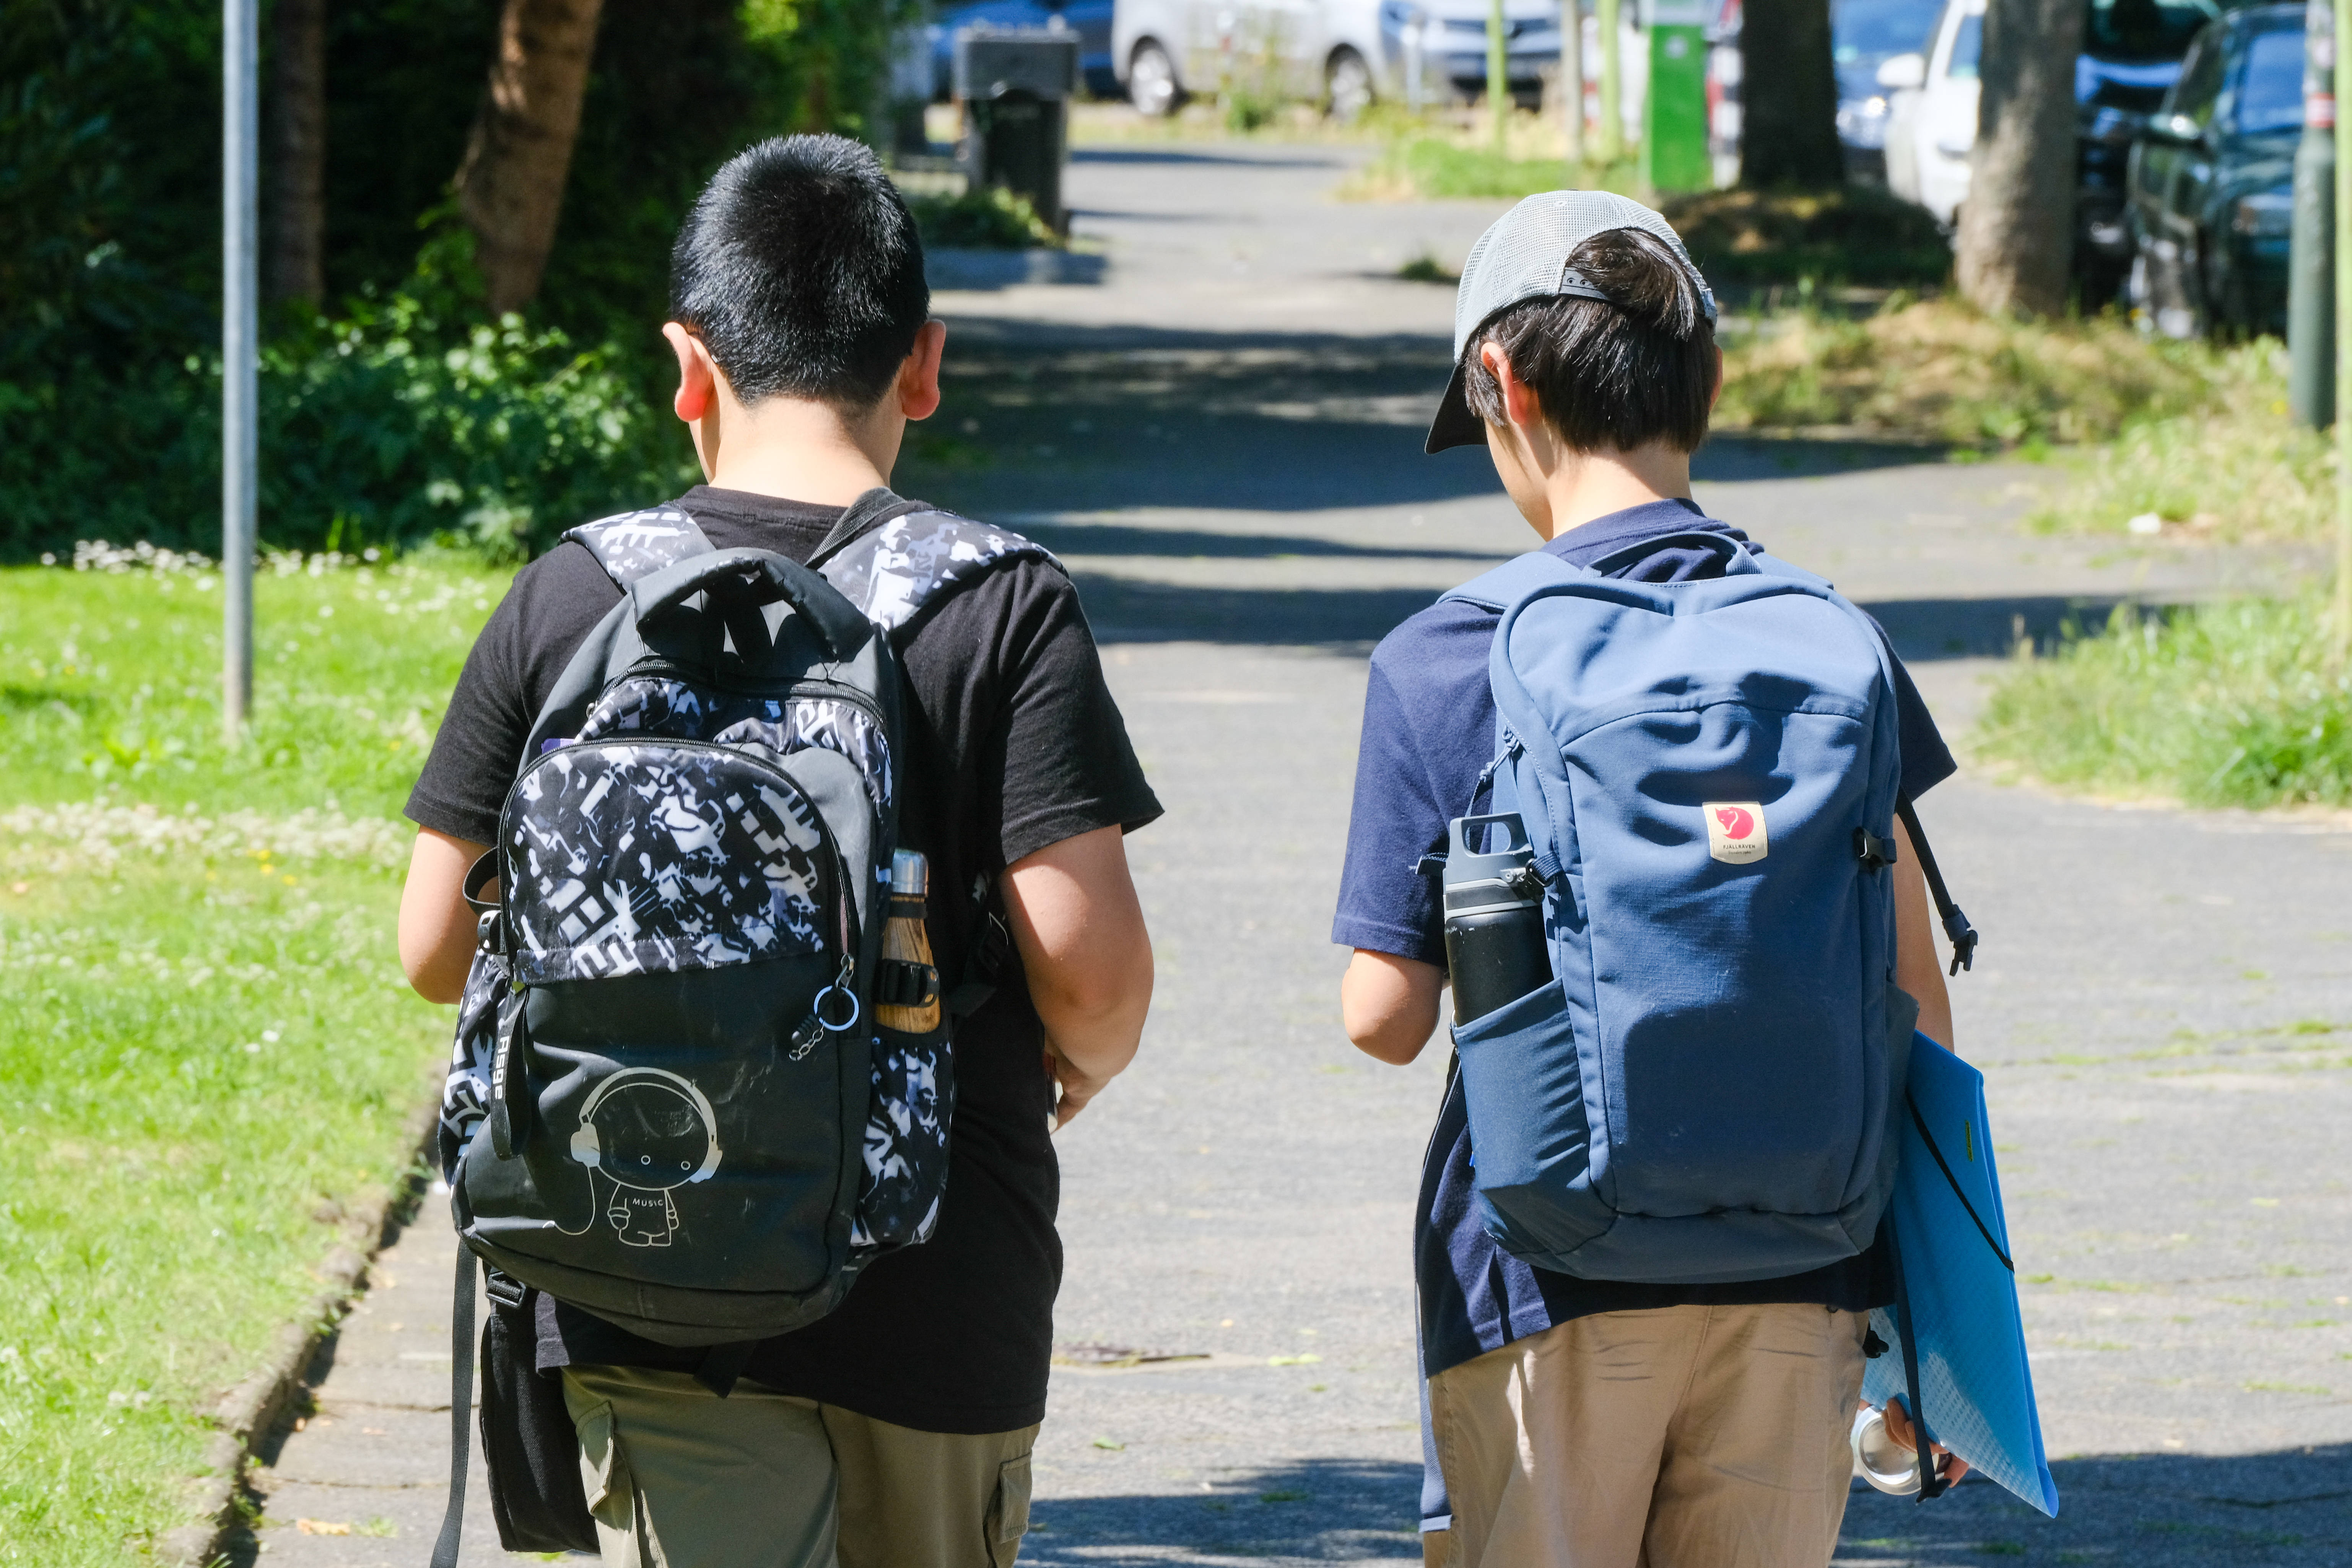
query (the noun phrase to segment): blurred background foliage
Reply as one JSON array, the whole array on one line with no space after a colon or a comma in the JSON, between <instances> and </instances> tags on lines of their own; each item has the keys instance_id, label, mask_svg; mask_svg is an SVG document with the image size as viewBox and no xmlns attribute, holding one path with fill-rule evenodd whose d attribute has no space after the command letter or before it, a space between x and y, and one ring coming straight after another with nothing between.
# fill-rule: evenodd
<instances>
[{"instance_id":1,"label":"blurred background foliage","mask_svg":"<svg viewBox=\"0 0 2352 1568\"><path fill-rule=\"evenodd\" d=\"M449 195L497 44L501 0L370 0L327 9L324 301L272 307L264 364L262 536L272 545L307 549L451 542L509 559L546 544L562 527L690 479L690 451L661 410L668 353L659 341L669 244L692 196L719 161L759 136L804 130L870 131L905 0L606 0L554 247L538 301L519 316L490 320ZM216 0L0 0L0 559L19 560L95 536L204 547L217 531L220 12Z\"/></svg>"}]
</instances>

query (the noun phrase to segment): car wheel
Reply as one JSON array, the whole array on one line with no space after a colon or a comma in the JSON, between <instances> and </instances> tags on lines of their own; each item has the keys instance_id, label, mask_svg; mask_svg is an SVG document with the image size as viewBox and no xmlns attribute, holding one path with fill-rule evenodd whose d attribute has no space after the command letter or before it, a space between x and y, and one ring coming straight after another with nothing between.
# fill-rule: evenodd
<instances>
[{"instance_id":1,"label":"car wheel","mask_svg":"<svg viewBox=\"0 0 2352 1568\"><path fill-rule=\"evenodd\" d=\"M1130 57L1128 84L1129 100L1139 111L1150 117L1163 118L1173 114L1181 106L1183 96L1171 59L1158 42L1147 38L1138 43Z\"/></svg>"},{"instance_id":2,"label":"car wheel","mask_svg":"<svg viewBox=\"0 0 2352 1568\"><path fill-rule=\"evenodd\" d=\"M1356 50L1344 47L1334 51L1326 67L1326 101L1330 118L1342 122L1351 122L1371 105L1375 96L1370 67Z\"/></svg>"}]
</instances>

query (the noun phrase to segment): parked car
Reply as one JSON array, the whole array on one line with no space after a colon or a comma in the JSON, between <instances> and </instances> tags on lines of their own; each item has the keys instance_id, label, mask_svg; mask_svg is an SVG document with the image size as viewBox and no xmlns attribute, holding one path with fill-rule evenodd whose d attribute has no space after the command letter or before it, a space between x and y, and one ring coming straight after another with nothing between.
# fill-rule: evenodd
<instances>
[{"instance_id":1,"label":"parked car","mask_svg":"<svg viewBox=\"0 0 2352 1568\"><path fill-rule=\"evenodd\" d=\"M2131 150L2165 95L2179 77L2192 39L2221 11L2217 0L2095 0L2085 10L2082 51L2076 62L2080 180L2077 200L2074 268L2085 305L2095 307L2114 300L2124 287L2133 258L2133 244L2125 222L2126 167Z\"/></svg>"},{"instance_id":2,"label":"parked car","mask_svg":"<svg viewBox=\"0 0 2352 1568\"><path fill-rule=\"evenodd\" d=\"M1110 48L1117 73L1132 102L1146 114L1171 114L1190 95L1211 96L1236 79L1328 106L1336 116L1350 117L1378 99L1408 97L1405 75L1412 54L1419 50L1424 90L1433 97L1476 97L1486 90L1487 0L1117 0ZM1558 0L1506 0L1509 79L1514 97L1531 104L1540 97L1540 71L1559 58Z\"/></svg>"},{"instance_id":3,"label":"parked car","mask_svg":"<svg viewBox=\"0 0 2352 1568\"><path fill-rule=\"evenodd\" d=\"M2284 331L2293 202L2293 160L2303 125L2305 6L2299 3L2258 5L2212 23L2199 34L2177 79L2148 121L2129 161L2127 224L2134 250L2128 291L2137 319L2172 337Z\"/></svg>"},{"instance_id":4,"label":"parked car","mask_svg":"<svg viewBox=\"0 0 2352 1568\"><path fill-rule=\"evenodd\" d=\"M2082 48L2075 66L2080 180L2075 216L2074 268L2085 302L2095 307L2113 299L2126 279L2133 247L2123 220L2126 157L2158 102L2179 77L2191 40L2220 13L2217 0L2086 0ZM1985 0L1948 0L1925 51L1890 58L1878 69L1878 81L1889 92L1885 149L1887 184L1897 194L1927 207L1942 222L1951 226L1967 194L1978 115L1978 81Z\"/></svg>"},{"instance_id":5,"label":"parked car","mask_svg":"<svg viewBox=\"0 0 2352 1568\"><path fill-rule=\"evenodd\" d=\"M1886 168L1885 154L1890 94L1878 81L1878 70L1891 58L1922 52L1943 8L1943 0L1835 0L1832 13L1832 54L1838 84L1837 128L1849 178L1883 184Z\"/></svg>"},{"instance_id":6,"label":"parked car","mask_svg":"<svg viewBox=\"0 0 2352 1568\"><path fill-rule=\"evenodd\" d=\"M970 26L1042 27L1060 23L1080 35L1080 63L1087 92L1105 99L1120 94L1120 79L1113 66L1112 39L1114 0L978 0L974 3L945 5L926 29L931 54L934 100L944 100L951 95L955 37Z\"/></svg>"},{"instance_id":7,"label":"parked car","mask_svg":"<svg viewBox=\"0 0 2352 1568\"><path fill-rule=\"evenodd\" d=\"M1879 66L1875 78L1890 99L1884 144L1886 184L1895 194L1928 209L1941 223L1951 226L1969 186L1969 154L1976 136L1979 99L1978 73L1986 0L1948 0L1924 50L1891 57Z\"/></svg>"}]
</instances>

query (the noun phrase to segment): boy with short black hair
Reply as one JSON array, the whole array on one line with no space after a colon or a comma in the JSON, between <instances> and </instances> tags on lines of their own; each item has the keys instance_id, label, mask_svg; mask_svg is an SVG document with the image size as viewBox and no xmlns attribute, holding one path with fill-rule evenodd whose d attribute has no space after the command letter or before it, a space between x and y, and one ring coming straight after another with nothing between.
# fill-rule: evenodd
<instances>
[{"instance_id":1,"label":"boy with short black hair","mask_svg":"<svg viewBox=\"0 0 2352 1568\"><path fill-rule=\"evenodd\" d=\"M537 1300L536 1366L561 1380L604 1562L675 1568L1002 1568L1013 1562L1028 1515L1030 1451L1043 1414L1061 1253L1054 1226L1059 1175L1048 1130L1076 1115L1133 1057L1151 991L1152 960L1120 838L1160 816L1111 697L1072 583L1042 551L1008 547L899 622L892 594L938 564L879 555L866 607L893 632L905 678L906 756L897 759L900 842L929 855L933 961L949 985L976 973L992 883L1013 940L992 998L956 1026L950 1176L930 1240L878 1257L830 1317L758 1344L726 1398L696 1380L704 1352L659 1346L547 1296ZM837 136L801 136L757 144L723 166L696 204L674 249L672 319L662 328L680 368L674 411L688 425L707 479L671 503L711 547L763 549L804 563L848 531L919 510L887 489L907 423L937 408L944 327L930 318L920 244L906 207L871 151ZM522 569L474 647L407 810L420 828L400 915L403 963L420 994L457 1001L476 942L462 879L489 841L533 721L574 650L620 599L621 589L584 543L564 543ZM458 1071L444 1103L444 1150L463 1146L482 1121L481 1088Z\"/></svg>"},{"instance_id":2,"label":"boy with short black hair","mask_svg":"<svg viewBox=\"0 0 2352 1568\"><path fill-rule=\"evenodd\" d=\"M1867 1310L1891 1299L1881 1249L1787 1278L1696 1285L1591 1279L1535 1267L1500 1247L1482 1224L1463 1084L1452 1077L1423 1170L1415 1247L1431 1443L1445 1500L1424 1508L1430 1558L1470 1568L1822 1568L1835 1548L1852 1469L1847 1442L1862 1378ZM1483 441L1512 500L1551 555L1612 577L1664 584L1725 574L1725 552L1690 536L1706 532L1759 552L1738 529L1706 517L1691 498L1690 464L1721 381L1713 298L1669 225L1638 203L1594 192L1531 196L1484 236L1465 263L1456 310L1455 367L1426 442L1428 451ZM1498 728L1488 668L1499 617L1492 607L1448 599L1402 623L1372 655L1348 854L1332 939L1356 950L1341 986L1349 1037L1369 1055L1401 1065L1414 1059L1435 1028L1446 961L1438 890L1419 862L1444 848L1449 821L1477 810ZM1919 1002L1921 1030L1948 1045L1950 1016L1916 857L1900 826L1894 884L1896 983ZM1900 733L1900 794L1914 798L1955 770L1922 700L1889 649Z\"/></svg>"}]
</instances>

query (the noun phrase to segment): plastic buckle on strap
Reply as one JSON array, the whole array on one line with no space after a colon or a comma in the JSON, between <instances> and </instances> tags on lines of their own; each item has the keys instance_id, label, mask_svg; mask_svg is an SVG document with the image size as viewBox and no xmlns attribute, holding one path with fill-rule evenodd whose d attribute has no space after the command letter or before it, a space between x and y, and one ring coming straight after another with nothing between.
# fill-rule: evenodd
<instances>
[{"instance_id":1,"label":"plastic buckle on strap","mask_svg":"<svg viewBox=\"0 0 2352 1568\"><path fill-rule=\"evenodd\" d=\"M1952 945L1953 952L1948 973L1954 976L1964 970L1972 970L1973 956L1979 941L1979 933L1958 906L1954 905L1942 921L1947 935Z\"/></svg>"},{"instance_id":2,"label":"plastic buckle on strap","mask_svg":"<svg viewBox=\"0 0 2352 1568\"><path fill-rule=\"evenodd\" d=\"M1866 828L1857 826L1853 832L1853 843L1857 857L1866 869L1876 870L1894 865L1897 858L1897 847L1895 839L1873 835Z\"/></svg>"},{"instance_id":3,"label":"plastic buckle on strap","mask_svg":"<svg viewBox=\"0 0 2352 1568\"><path fill-rule=\"evenodd\" d=\"M494 1305L510 1310L520 1310L530 1299L530 1288L494 1267L484 1265L483 1292Z\"/></svg>"}]
</instances>

